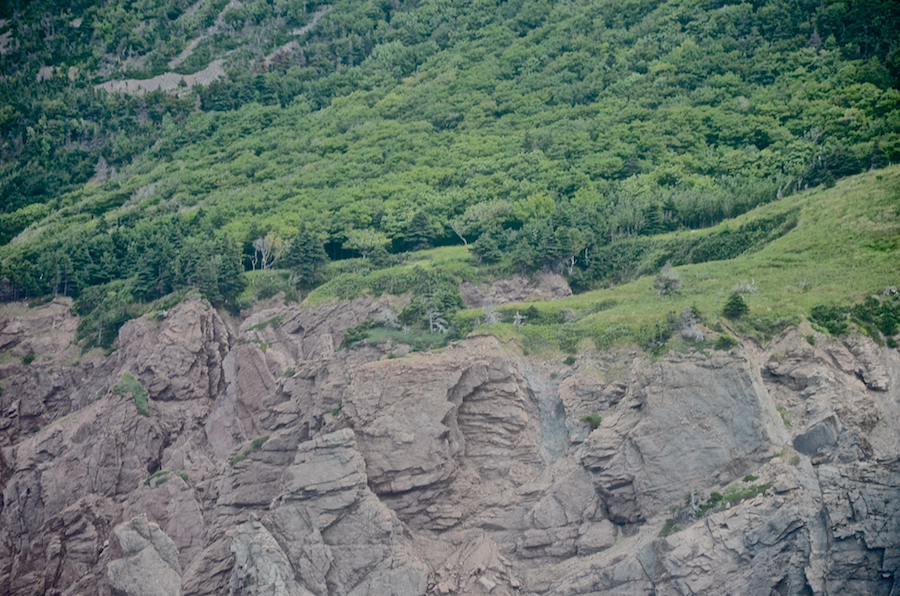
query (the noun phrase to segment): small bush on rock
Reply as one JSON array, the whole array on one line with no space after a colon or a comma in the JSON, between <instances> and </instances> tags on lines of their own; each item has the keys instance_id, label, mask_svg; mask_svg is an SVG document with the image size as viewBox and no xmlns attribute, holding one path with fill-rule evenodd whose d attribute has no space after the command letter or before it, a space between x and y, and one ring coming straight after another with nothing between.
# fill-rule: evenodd
<instances>
[{"instance_id":1,"label":"small bush on rock","mask_svg":"<svg viewBox=\"0 0 900 596\"><path fill-rule=\"evenodd\" d=\"M713 347L717 350L727 351L738 345L738 341L730 335L726 334L721 334L723 335L719 335L715 342Z\"/></svg>"},{"instance_id":2,"label":"small bush on rock","mask_svg":"<svg viewBox=\"0 0 900 596\"><path fill-rule=\"evenodd\" d=\"M595 430L600 425L602 420L598 413L593 413L582 416L581 420L588 423L591 431Z\"/></svg>"}]
</instances>

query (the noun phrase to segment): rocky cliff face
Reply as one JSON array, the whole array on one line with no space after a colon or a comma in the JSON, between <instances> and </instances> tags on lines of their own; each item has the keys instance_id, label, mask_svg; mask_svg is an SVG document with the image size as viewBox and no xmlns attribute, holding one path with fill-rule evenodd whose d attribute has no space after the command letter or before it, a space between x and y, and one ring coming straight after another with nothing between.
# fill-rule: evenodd
<instances>
[{"instance_id":1,"label":"rocky cliff face","mask_svg":"<svg viewBox=\"0 0 900 596\"><path fill-rule=\"evenodd\" d=\"M765 349L751 342L728 353L672 354L654 362L637 352L582 353L574 366L520 355L491 336L472 337L437 353L408 354L404 346L370 345L338 350L342 331L390 308L390 301L363 300L313 309L292 306L257 313L234 329L203 301L185 302L164 316L133 321L122 328L116 353L81 356L71 344L77 321L63 301L30 309L8 307L0 322L0 379L0 594L153 594L342 595L883 594L900 594L900 354L858 336L842 342L794 329ZM129 374L148 391L148 416L140 414ZM581 418L593 413L602 419L597 427Z\"/></svg>"}]
</instances>

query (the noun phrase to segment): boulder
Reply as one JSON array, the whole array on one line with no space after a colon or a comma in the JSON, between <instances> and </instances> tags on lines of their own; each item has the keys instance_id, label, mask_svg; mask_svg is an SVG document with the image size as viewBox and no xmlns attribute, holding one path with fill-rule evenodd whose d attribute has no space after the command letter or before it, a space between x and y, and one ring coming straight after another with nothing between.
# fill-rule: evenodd
<instances>
[{"instance_id":1,"label":"boulder","mask_svg":"<svg viewBox=\"0 0 900 596\"><path fill-rule=\"evenodd\" d=\"M145 516L139 516L115 527L115 533L123 553L123 558L110 562L107 571L110 589L113 596L181 596L181 570L178 560L178 554L174 543L155 523L149 522Z\"/></svg>"}]
</instances>

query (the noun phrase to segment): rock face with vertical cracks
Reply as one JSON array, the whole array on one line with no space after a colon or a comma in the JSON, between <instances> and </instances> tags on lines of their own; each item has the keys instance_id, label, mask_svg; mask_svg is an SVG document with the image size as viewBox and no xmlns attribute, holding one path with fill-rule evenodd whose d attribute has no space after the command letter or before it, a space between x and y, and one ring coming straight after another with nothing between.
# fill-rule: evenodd
<instances>
[{"instance_id":1,"label":"rock face with vertical cracks","mask_svg":"<svg viewBox=\"0 0 900 596\"><path fill-rule=\"evenodd\" d=\"M222 363L231 346L232 333L215 312L197 301L180 304L159 323L147 318L127 322L120 331L121 349L117 360L128 369L145 385L152 399L164 401L175 400L180 401L203 398L214 398L226 387L222 372Z\"/></svg>"},{"instance_id":2,"label":"rock face with vertical cracks","mask_svg":"<svg viewBox=\"0 0 900 596\"><path fill-rule=\"evenodd\" d=\"M357 449L352 431L345 429L298 444L285 435L270 440L265 444L283 442L269 449L283 450L286 445L294 444L292 461L282 468L277 492L267 511L261 508L231 534L231 550L236 558L231 587L238 594L345 594L424 595L427 586L428 568L420 561L395 514L377 499L366 484L365 462ZM266 461L264 445L259 459Z\"/></svg>"},{"instance_id":3,"label":"rock face with vertical cracks","mask_svg":"<svg viewBox=\"0 0 900 596\"><path fill-rule=\"evenodd\" d=\"M585 466L592 471L599 491L608 504L611 520L622 523L631 523L647 519L669 507L691 491L708 483L725 484L753 470L779 452L788 437L774 404L749 360L742 356L717 354L712 357L674 355L653 365L640 365L633 370L628 395L603 418L603 424L586 440L581 458Z\"/></svg>"},{"instance_id":4,"label":"rock face with vertical cracks","mask_svg":"<svg viewBox=\"0 0 900 596\"><path fill-rule=\"evenodd\" d=\"M343 331L368 320L392 320L404 298L364 298L316 307L278 306L250 315L235 329L203 300L186 301L165 314L129 322L122 328L116 352L80 358L73 340L77 321L65 299L34 309L0 310L0 346L15 356L0 366L0 595L150 594L288 596L534 596L724 594L820 596L900 593L900 352L856 335L837 341L806 327L791 329L764 347L751 343L727 352L670 354L653 361L638 352L581 352L573 365L549 356L524 355L490 335L467 338L439 352L410 354L408 346L391 343L341 347ZM131 392L118 388L126 371L147 389L149 417L140 414Z\"/></svg>"},{"instance_id":5,"label":"rock face with vertical cracks","mask_svg":"<svg viewBox=\"0 0 900 596\"><path fill-rule=\"evenodd\" d=\"M117 525L114 530L124 557L110 562L107 568L107 574L112 596L181 596L181 570L178 560L178 554L174 543L155 523L149 522L143 515L121 524Z\"/></svg>"}]
</instances>

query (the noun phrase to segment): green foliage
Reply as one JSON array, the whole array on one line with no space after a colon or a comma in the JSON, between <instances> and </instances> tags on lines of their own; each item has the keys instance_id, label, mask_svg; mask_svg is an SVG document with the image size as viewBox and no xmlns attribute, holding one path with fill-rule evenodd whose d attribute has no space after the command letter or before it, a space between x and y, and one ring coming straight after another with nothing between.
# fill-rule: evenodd
<instances>
[{"instance_id":1,"label":"green foliage","mask_svg":"<svg viewBox=\"0 0 900 596\"><path fill-rule=\"evenodd\" d=\"M662 537L666 537L671 535L681 530L682 526L678 524L674 518L667 518L661 530L659 531L658 536Z\"/></svg>"},{"instance_id":2,"label":"green foliage","mask_svg":"<svg viewBox=\"0 0 900 596\"><path fill-rule=\"evenodd\" d=\"M135 306L133 297L134 279L120 280L86 288L74 303L73 310L81 317L76 335L79 340L83 340L85 349L95 346L109 348L117 338L119 329L125 322L139 315L139 307Z\"/></svg>"},{"instance_id":3,"label":"green foliage","mask_svg":"<svg viewBox=\"0 0 900 596\"><path fill-rule=\"evenodd\" d=\"M749 308L743 298L739 293L735 292L729 298L723 307L722 312L723 315L730 319L739 319L744 316L749 312Z\"/></svg>"},{"instance_id":4,"label":"green foliage","mask_svg":"<svg viewBox=\"0 0 900 596\"><path fill-rule=\"evenodd\" d=\"M251 331L264 329L270 325L274 328L278 328L285 315L277 315L247 328L247 331Z\"/></svg>"},{"instance_id":5,"label":"green foliage","mask_svg":"<svg viewBox=\"0 0 900 596\"><path fill-rule=\"evenodd\" d=\"M408 248L412 250L421 250L430 248L432 242L435 237L434 229L428 216L424 211L417 211L413 216L408 226L405 238L405 242Z\"/></svg>"},{"instance_id":6,"label":"green foliage","mask_svg":"<svg viewBox=\"0 0 900 596\"><path fill-rule=\"evenodd\" d=\"M713 346L717 350L726 351L730 350L735 347L739 344L738 340L733 337L730 334L724 333L718 336Z\"/></svg>"},{"instance_id":7,"label":"green foliage","mask_svg":"<svg viewBox=\"0 0 900 596\"><path fill-rule=\"evenodd\" d=\"M595 412L581 417L581 420L588 423L591 431L592 431L599 427L601 423L601 417Z\"/></svg>"},{"instance_id":8,"label":"green foliage","mask_svg":"<svg viewBox=\"0 0 900 596\"><path fill-rule=\"evenodd\" d=\"M151 488L156 488L168 481L169 479L167 475L173 472L167 469L162 469L153 474L146 479L144 483L147 486L151 486Z\"/></svg>"},{"instance_id":9,"label":"green foliage","mask_svg":"<svg viewBox=\"0 0 900 596\"><path fill-rule=\"evenodd\" d=\"M134 400L139 414L149 417L150 414L148 404L149 393L139 381L128 371L122 372L122 381L114 386L113 393L120 396L130 395Z\"/></svg>"},{"instance_id":10,"label":"green foliage","mask_svg":"<svg viewBox=\"0 0 900 596\"><path fill-rule=\"evenodd\" d=\"M704 233L657 237L630 237L593 250L590 262L580 279L594 285L601 283L623 283L653 272L663 264L670 266L665 275L660 273L660 285L656 289L664 294L680 288L680 280L670 267L731 259L760 250L768 244L788 232L796 223L795 214L787 211L746 222L737 227L727 226Z\"/></svg>"},{"instance_id":11,"label":"green foliage","mask_svg":"<svg viewBox=\"0 0 900 596\"><path fill-rule=\"evenodd\" d=\"M341 345L346 347L350 347L355 344L367 339L369 330L374 326L374 321L368 320L357 325L349 327L343 331L343 341Z\"/></svg>"},{"instance_id":12,"label":"green foliage","mask_svg":"<svg viewBox=\"0 0 900 596\"><path fill-rule=\"evenodd\" d=\"M817 305L810 310L810 319L815 323L827 329L829 333L836 336L841 335L847 332L849 325L849 309L833 305Z\"/></svg>"},{"instance_id":13,"label":"green foliage","mask_svg":"<svg viewBox=\"0 0 900 596\"><path fill-rule=\"evenodd\" d=\"M878 332L889 339L900 332L900 295L892 288L879 296L871 295L851 307L850 314L853 320L866 332L871 336L878 339Z\"/></svg>"},{"instance_id":14,"label":"green foliage","mask_svg":"<svg viewBox=\"0 0 900 596\"><path fill-rule=\"evenodd\" d=\"M251 443L251 450L254 451L259 450L265 442L269 439L268 435L260 437L254 439Z\"/></svg>"},{"instance_id":15,"label":"green foliage","mask_svg":"<svg viewBox=\"0 0 900 596\"><path fill-rule=\"evenodd\" d=\"M240 452L229 460L229 465L233 467L246 459L254 452L259 450L265 443L269 439L269 435L255 438L247 448Z\"/></svg>"},{"instance_id":16,"label":"green foliage","mask_svg":"<svg viewBox=\"0 0 900 596\"><path fill-rule=\"evenodd\" d=\"M835 189L811 191L759 209L707 231L699 231L693 236L736 228L752 229L756 220L767 222L780 219L777 214L793 213L799 223L758 251L730 259L680 267L679 272L687 287L682 305L668 297L654 297L652 275L627 283L545 303L510 304L497 309L508 324L517 310L528 318L520 337L511 335L529 352L560 349L558 327L568 320L576 326L582 340L590 339L598 349L611 349L626 344L639 344L661 352L672 340L661 346L668 312L688 305L708 313L722 310L722 292L742 280L752 279L767 291L753 295L754 312L729 324L737 337L753 337L765 343L801 321L800 313L807 313L823 299L847 304L860 287L882 287L896 284L896 261L900 256L896 248L883 250L878 239L885 239L871 223L895 205L900 174L896 168L838 184ZM473 330L482 313L476 309L460 311L456 317L460 329ZM720 322L711 322L710 328L720 334L728 333ZM593 315L590 310L596 303L605 305ZM894 301L890 290L880 301ZM506 334L503 325L496 333Z\"/></svg>"},{"instance_id":17,"label":"green foliage","mask_svg":"<svg viewBox=\"0 0 900 596\"><path fill-rule=\"evenodd\" d=\"M312 300L320 300L330 295L346 299L355 297L367 290L376 295L387 293L396 295L410 293L412 297L410 301L398 315L398 320L411 329L431 329L429 313L438 313L444 322L451 320L455 313L466 305L459 291L459 279L450 272L417 264L411 267L406 266L365 273L345 273L339 275L316 290L312 296ZM342 346L348 346L367 338L367 333L373 323L365 322L346 331ZM439 341L434 337L427 340L427 344L442 344L452 336L448 334L444 340ZM410 339L416 339L415 343L418 347L422 342L414 331Z\"/></svg>"},{"instance_id":18,"label":"green foliage","mask_svg":"<svg viewBox=\"0 0 900 596\"><path fill-rule=\"evenodd\" d=\"M849 331L851 322L855 323L859 329L880 342L883 335L889 341L893 341L893 337L900 331L900 296L890 289L880 296L870 295L860 302L849 306L820 304L810 310L810 320L836 336L843 335Z\"/></svg>"},{"instance_id":19,"label":"green foliage","mask_svg":"<svg viewBox=\"0 0 900 596\"><path fill-rule=\"evenodd\" d=\"M672 268L671 262L666 262L659 274L654 281L654 285L658 293L662 295L666 295L674 293L681 289L682 285L678 275Z\"/></svg>"},{"instance_id":20,"label":"green foliage","mask_svg":"<svg viewBox=\"0 0 900 596\"><path fill-rule=\"evenodd\" d=\"M423 351L443 347L452 338L456 337L450 333L430 333L428 329L422 329L414 328L406 330L384 327L375 327L368 332L367 338L370 343L378 344L389 341L395 344L407 344L412 352Z\"/></svg>"},{"instance_id":21,"label":"green foliage","mask_svg":"<svg viewBox=\"0 0 900 596\"><path fill-rule=\"evenodd\" d=\"M409 345L412 351L424 351L446 345L449 338L447 334L435 333L430 333L428 329L422 328L409 328L403 329L377 325L372 321L366 321L356 326L351 327L344 331L343 347L350 347L363 341L374 344L389 342Z\"/></svg>"},{"instance_id":22,"label":"green foliage","mask_svg":"<svg viewBox=\"0 0 900 596\"><path fill-rule=\"evenodd\" d=\"M737 483L728 487L722 497L721 502L722 507L742 501L765 493L771 487L771 483L759 484L760 485L752 484L742 485Z\"/></svg>"},{"instance_id":23,"label":"green foliage","mask_svg":"<svg viewBox=\"0 0 900 596\"><path fill-rule=\"evenodd\" d=\"M665 351L667 343L679 326L678 318L674 312L669 312L664 320L659 320L642 324L636 334L638 343L641 347L654 355L660 355Z\"/></svg>"},{"instance_id":24,"label":"green foliage","mask_svg":"<svg viewBox=\"0 0 900 596\"><path fill-rule=\"evenodd\" d=\"M30 365L37 357L37 355L33 353L31 353L21 358L24 365Z\"/></svg>"},{"instance_id":25,"label":"green foliage","mask_svg":"<svg viewBox=\"0 0 900 596\"><path fill-rule=\"evenodd\" d=\"M672 508L673 517L666 520L666 521L658 536L668 536L682 529L684 525L691 523L711 512L720 511L744 500L765 494L771 487L771 483L759 484L749 484L758 478L753 475L746 475L742 482L737 482L727 487L724 493L713 492L704 500L698 491L693 491L685 497L684 506Z\"/></svg>"},{"instance_id":26,"label":"green foliage","mask_svg":"<svg viewBox=\"0 0 900 596\"><path fill-rule=\"evenodd\" d=\"M256 300L262 301L272 298L282 292L287 302L295 302L300 299L290 271L284 270L274 270L270 269L245 273L247 284L244 290L238 298L236 302L241 305L249 305Z\"/></svg>"},{"instance_id":27,"label":"green foliage","mask_svg":"<svg viewBox=\"0 0 900 596\"><path fill-rule=\"evenodd\" d=\"M768 341L782 333L790 327L797 325L800 321L799 317L795 315L791 316L781 316L761 313L752 317L734 323L735 328L742 333L754 336L763 341Z\"/></svg>"},{"instance_id":28,"label":"green foliage","mask_svg":"<svg viewBox=\"0 0 900 596\"><path fill-rule=\"evenodd\" d=\"M783 406L777 406L777 410L781 417L784 425L787 428L792 428L792 424L790 420L789 413Z\"/></svg>"},{"instance_id":29,"label":"green foliage","mask_svg":"<svg viewBox=\"0 0 900 596\"><path fill-rule=\"evenodd\" d=\"M384 248L391 240L384 234L369 228L363 229L350 229L347 234L348 238L342 245L344 249L357 252L364 258L374 251L379 248Z\"/></svg>"},{"instance_id":30,"label":"green foliage","mask_svg":"<svg viewBox=\"0 0 900 596\"><path fill-rule=\"evenodd\" d=\"M577 292L600 288L617 304L598 317L579 307L538 308L526 341L545 342L571 352L588 337L603 346L633 340L658 352L668 339L659 319L674 306L650 301L652 279L638 282L670 260L688 287L683 293L712 303L714 277L736 281L764 271L773 294L754 298L754 311L773 313L734 323L739 332L769 337L814 299L843 303L859 288L896 273L897 233L890 217L896 204L896 174L886 170L841 193L797 194L806 187L841 185L841 177L899 162L900 12L891 0L843 3L767 0L724 7L700 2L591 0L578 4L536 2L464 5L454 1L385 4L252 2L225 10L226 0L203 2L191 11L175 0L112 1L97 5L34 2L0 7L15 42L0 57L4 80L0 98L0 277L12 280L12 297L75 296L84 346L112 347L121 324L165 296L193 293L234 311L257 299L325 282L310 300L410 292L417 298L402 317L415 330L437 309L446 320L473 323L455 289L462 278L548 269L563 272ZM175 71L196 72L223 55L228 76L182 96L109 94L96 88L97 76L146 78L170 70L168 62L194 41L199 43ZM423 266L428 276L403 268L401 251L462 242L472 248L473 262ZM898 320L862 304L856 311L818 313L841 333L843 319L892 344ZM276 271L252 272L253 240L270 236L285 240ZM582 325L553 318L569 308ZM296 38L302 51L278 50ZM218 35L205 35L212 22L220 22Z\"/></svg>"},{"instance_id":31,"label":"green foliage","mask_svg":"<svg viewBox=\"0 0 900 596\"><path fill-rule=\"evenodd\" d=\"M320 239L307 229L302 223L297 234L287 242L287 246L275 265L289 269L296 277L297 282L305 286L310 286L318 282L322 276L329 260Z\"/></svg>"},{"instance_id":32,"label":"green foliage","mask_svg":"<svg viewBox=\"0 0 900 596\"><path fill-rule=\"evenodd\" d=\"M192 12L173 0L116 1L77 9L83 24L70 25L73 6L28 2L7 25L15 42L0 58L5 78L0 111L0 244L23 232L18 243L0 248L3 272L22 294L78 294L87 288L138 275L133 298L145 302L191 286L215 304L231 305L240 292L240 259L254 239L272 232L289 241L308 224L333 260L364 253L367 258L429 245L470 242L481 261L505 271L563 270L580 290L636 279L671 259L675 266L725 258L764 246L764 235L708 238L709 246L695 246L687 233L667 256L657 234L707 227L802 189L900 160L900 139L897 135L900 15L891 1L794 4L771 0L727 7L669 1L648 5L596 0L570 6L527 1L517 6L422 2L380 7L351 1L328 5L256 2L224 11L225 0L205 2ZM157 91L137 97L96 90L97 72L144 78L170 70L167 63L193 41L200 43L175 70L194 73L224 55L228 76L179 98ZM295 272L301 285L314 284L321 253L296 257L313 270ZM228 236L245 248L203 248ZM204 34L218 16L220 32L212 37ZM303 51L278 50L295 38ZM796 89L814 89L811 97L797 100Z\"/></svg>"}]
</instances>

